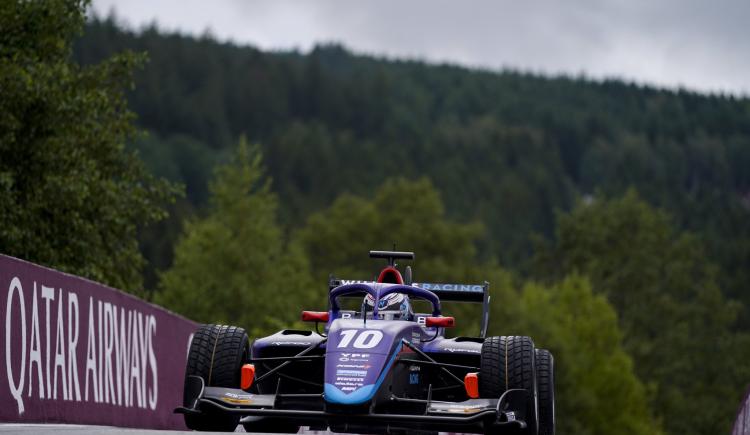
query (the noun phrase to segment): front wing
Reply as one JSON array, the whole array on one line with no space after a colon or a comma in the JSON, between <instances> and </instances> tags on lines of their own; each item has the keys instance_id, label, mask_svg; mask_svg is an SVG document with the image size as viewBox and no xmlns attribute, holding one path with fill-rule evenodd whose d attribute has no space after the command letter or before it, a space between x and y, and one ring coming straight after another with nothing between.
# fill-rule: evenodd
<instances>
[{"instance_id":1,"label":"front wing","mask_svg":"<svg viewBox=\"0 0 750 435\"><path fill-rule=\"evenodd\" d=\"M295 422L302 426L339 428L346 431L360 431L364 428L372 429L405 428L451 432L486 432L521 433L526 428L525 417L526 403L529 398L525 390L508 390L498 399L472 399L460 402L450 402L391 397L392 402L408 402L408 409L421 409L419 413L374 413L367 409L328 409L322 394L252 394L239 389L206 387L202 378L197 376L189 376L186 381L184 396L184 406L174 410L178 413L189 414L199 414L203 412L237 414L250 420L259 417L277 418Z\"/></svg>"}]
</instances>

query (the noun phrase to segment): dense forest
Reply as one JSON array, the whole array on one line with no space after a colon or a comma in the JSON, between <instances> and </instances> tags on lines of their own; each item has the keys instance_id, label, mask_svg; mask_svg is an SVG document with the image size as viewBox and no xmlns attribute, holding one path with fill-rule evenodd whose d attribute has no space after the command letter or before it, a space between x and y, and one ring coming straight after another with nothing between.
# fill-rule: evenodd
<instances>
[{"instance_id":1,"label":"dense forest","mask_svg":"<svg viewBox=\"0 0 750 435\"><path fill-rule=\"evenodd\" d=\"M491 335L528 335L556 356L558 429L561 434L711 434L727 432L750 372L750 172L750 99L661 89L618 81L532 75L515 71L490 71L358 55L339 45L322 45L309 52L268 52L202 37L165 33L154 27L135 32L118 26L114 18L86 20L86 0L18 1L0 8L0 232L0 251L135 292L198 321L236 323L255 335L295 324L300 309L324 307L328 273L354 278L369 278L377 267L365 255L369 248L414 250L416 280L492 283ZM476 334L476 307L456 304L445 308L458 319L457 334Z\"/></svg>"},{"instance_id":2,"label":"dense forest","mask_svg":"<svg viewBox=\"0 0 750 435\"><path fill-rule=\"evenodd\" d=\"M154 27L136 33L119 29L111 19L90 22L75 47L75 58L83 64L94 63L123 50L149 53L148 65L136 73L135 89L129 96L130 107L138 114L137 123L150 134L134 144L154 173L185 184L188 203L177 206L169 227L202 208L207 199L207 183L214 163L226 158L227 149L243 134L262 145L267 168L279 197L282 221L295 228L310 214L328 205L341 193L369 194L389 176L429 177L443 196L449 216L465 221L480 221L488 231L479 246L483 258L496 258L514 270L527 271L534 233L548 238L553 234L555 210L569 210L577 199L597 194L618 195L633 187L650 203L671 213L679 227L698 233L721 268L720 278L726 294L750 305L750 230L750 101L730 96L708 96L683 90L669 91L615 81L597 82L564 77L550 78L508 71L496 72L409 61L395 61L356 55L337 45L319 46L309 53L271 52L200 38L161 33ZM160 269L169 265L172 240L163 241L163 234L177 235L175 230L160 228L158 239L146 234L144 241L150 262ZM743 324L750 327L750 315L744 312Z\"/></svg>"}]
</instances>

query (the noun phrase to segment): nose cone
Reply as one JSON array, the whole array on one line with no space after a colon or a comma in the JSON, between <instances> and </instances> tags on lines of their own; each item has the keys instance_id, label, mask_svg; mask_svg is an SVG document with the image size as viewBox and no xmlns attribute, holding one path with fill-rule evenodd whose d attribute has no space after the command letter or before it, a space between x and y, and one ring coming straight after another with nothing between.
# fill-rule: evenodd
<instances>
[{"instance_id":1,"label":"nose cone","mask_svg":"<svg viewBox=\"0 0 750 435\"><path fill-rule=\"evenodd\" d=\"M331 326L327 343L324 397L327 402L336 404L355 405L365 403L371 399L380 387L401 348L400 340L395 339L398 334L390 334L387 327L394 322L371 320L365 323L360 320L336 319Z\"/></svg>"}]
</instances>

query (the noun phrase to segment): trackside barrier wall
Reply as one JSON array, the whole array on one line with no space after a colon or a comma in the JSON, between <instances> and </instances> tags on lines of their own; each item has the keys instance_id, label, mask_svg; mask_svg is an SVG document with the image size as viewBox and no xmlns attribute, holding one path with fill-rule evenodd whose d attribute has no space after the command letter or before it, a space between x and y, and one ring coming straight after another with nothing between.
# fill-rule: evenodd
<instances>
[{"instance_id":1,"label":"trackside barrier wall","mask_svg":"<svg viewBox=\"0 0 750 435\"><path fill-rule=\"evenodd\" d=\"M164 309L113 288L0 254L0 366L0 422L66 423L166 429L185 429L182 416L172 414L173 409L181 404L186 356L190 340L197 324Z\"/></svg>"},{"instance_id":2,"label":"trackside barrier wall","mask_svg":"<svg viewBox=\"0 0 750 435\"><path fill-rule=\"evenodd\" d=\"M733 428L732 435L750 435L750 389L749 387L738 410L737 415Z\"/></svg>"}]
</instances>

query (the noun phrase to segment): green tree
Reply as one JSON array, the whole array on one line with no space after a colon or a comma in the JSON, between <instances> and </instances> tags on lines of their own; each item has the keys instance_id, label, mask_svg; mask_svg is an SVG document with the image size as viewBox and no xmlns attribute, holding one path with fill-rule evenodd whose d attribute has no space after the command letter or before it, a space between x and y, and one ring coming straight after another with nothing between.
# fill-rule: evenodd
<instances>
[{"instance_id":1,"label":"green tree","mask_svg":"<svg viewBox=\"0 0 750 435\"><path fill-rule=\"evenodd\" d=\"M716 271L696 236L675 230L668 215L649 206L632 190L623 197L610 200L599 197L580 205L569 214L559 216L556 241L541 252L537 259L548 277L558 278L567 274L577 272L590 277L593 287L609 299L618 312L626 350L634 357L637 375L655 390L654 407L663 419L667 430L675 434L726 432L748 377L744 362L747 356L747 336L731 332L739 309L737 305L724 299L716 281Z\"/></svg>"},{"instance_id":2,"label":"green tree","mask_svg":"<svg viewBox=\"0 0 750 435\"><path fill-rule=\"evenodd\" d=\"M242 138L230 162L217 168L210 186L209 213L205 218L189 220L175 248L174 265L161 276L160 289L155 298L156 302L198 321L228 323L242 326L255 336L282 327L297 319L299 312L291 307L306 308L305 301L311 300L310 291L309 266L301 251L284 243L282 231L277 222L278 199L270 189L270 180L264 177L260 152L257 146L249 146ZM320 283L321 292L325 292L325 283Z\"/></svg>"},{"instance_id":3,"label":"green tree","mask_svg":"<svg viewBox=\"0 0 750 435\"><path fill-rule=\"evenodd\" d=\"M306 55L295 52L267 52L201 37L166 33L153 26L138 32L118 28L116 19L94 20L88 22L84 36L76 42L75 57L85 63L95 62L125 48L148 51L153 62L135 78L139 87L128 96L142 126L164 139L183 134L215 151L231 149L232 139L245 130L254 133L252 139L265 145L266 164L280 198L280 214L284 222L299 228L308 216L328 206L343 191L362 196L370 195L386 178L428 176L439 189L451 219L482 222L487 232L478 245L481 258L497 256L506 266L520 268L533 253L527 235L532 231L553 236L556 208L570 210L576 196L600 190L613 195L622 194L633 184L647 201L674 214L678 226L705 237L711 257L721 266L722 291L750 307L750 267L749 170L750 98L650 88L614 80L592 82L583 78L545 77L511 71L493 72L412 61L380 59L352 53L338 45L321 45ZM188 198L198 209L204 173L186 166ZM163 173L175 172L175 163L159 152L143 153ZM750 329L750 310L745 310L742 328ZM159 249L148 249L152 259L159 258ZM173 147L166 139L155 146Z\"/></svg>"},{"instance_id":4,"label":"green tree","mask_svg":"<svg viewBox=\"0 0 750 435\"><path fill-rule=\"evenodd\" d=\"M464 224L453 222L446 217L444 206L439 194L427 178L413 181L398 178L386 181L371 199L345 194L336 199L329 208L311 216L303 229L298 232L296 238L309 257L317 278L324 281L329 273L346 278L371 278L382 265L369 259L367 254L370 249L392 250L394 242L397 248L416 252L415 279L448 280L464 279L472 275L472 264L476 257L475 241L482 233L482 228L477 224Z\"/></svg>"},{"instance_id":5,"label":"green tree","mask_svg":"<svg viewBox=\"0 0 750 435\"><path fill-rule=\"evenodd\" d=\"M211 177L216 163L224 160L231 150L219 152L213 151L203 144L190 137L178 135L162 139L153 134L143 135L129 145L137 151L149 170L156 176L185 186L185 196L180 198L168 207L169 217L140 231L139 236L139 243L142 254L149 261L143 271L144 287L152 293L158 286L158 273L170 267L172 263L174 247L182 229L182 223L204 207L208 201L208 182Z\"/></svg>"},{"instance_id":6,"label":"green tree","mask_svg":"<svg viewBox=\"0 0 750 435\"><path fill-rule=\"evenodd\" d=\"M124 91L132 85L131 71L143 58L132 54L117 55L93 66L81 67L70 60L72 38L80 32L84 24L86 1L74 0L27 1L11 0L4 3L0 10L0 200L0 252L80 275L137 293L141 287L141 271L144 261L138 249L137 232L139 227L165 217L163 204L172 198L176 188L149 175L133 152L125 152L124 143L134 135L133 114L127 110Z\"/></svg>"},{"instance_id":7,"label":"green tree","mask_svg":"<svg viewBox=\"0 0 750 435\"><path fill-rule=\"evenodd\" d=\"M495 320L491 329L492 335L528 335L533 338L537 347L550 349L555 358L557 422L559 434L593 435L598 434L661 434L660 426L649 410L646 389L635 375L632 360L622 347L622 335L618 326L616 312L603 295L594 295L587 279L577 276L572 276L550 286L527 282L519 293L507 289L510 281L494 273L498 285L506 290L493 293L492 316Z\"/></svg>"}]
</instances>

